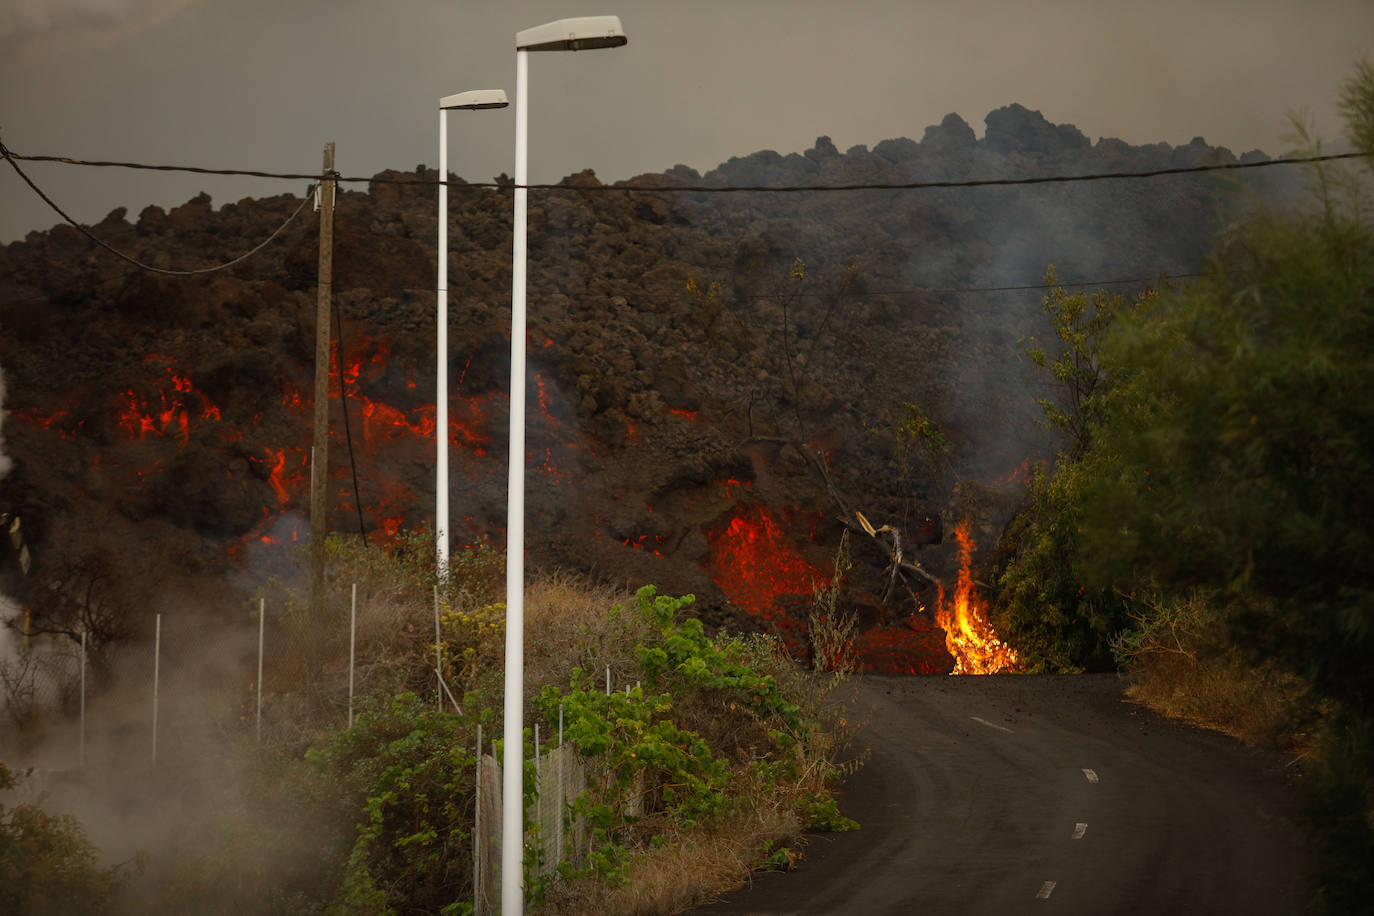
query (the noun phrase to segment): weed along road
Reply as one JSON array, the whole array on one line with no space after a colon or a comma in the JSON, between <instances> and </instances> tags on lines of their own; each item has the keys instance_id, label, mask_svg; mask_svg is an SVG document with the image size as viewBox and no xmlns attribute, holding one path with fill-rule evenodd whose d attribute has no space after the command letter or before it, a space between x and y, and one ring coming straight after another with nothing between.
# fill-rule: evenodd
<instances>
[{"instance_id":1,"label":"weed along road","mask_svg":"<svg viewBox=\"0 0 1374 916\"><path fill-rule=\"evenodd\" d=\"M1288 784L1282 760L1218 734L1170 722L1125 701L1115 675L998 677L861 678L848 693L848 717L865 723L855 744L872 749L870 759L844 788L841 811L862 823L861 831L813 837L796 872L757 875L752 884L693 914L1164 914L1292 914L1304 911L1308 895L1297 791Z\"/></svg>"}]
</instances>

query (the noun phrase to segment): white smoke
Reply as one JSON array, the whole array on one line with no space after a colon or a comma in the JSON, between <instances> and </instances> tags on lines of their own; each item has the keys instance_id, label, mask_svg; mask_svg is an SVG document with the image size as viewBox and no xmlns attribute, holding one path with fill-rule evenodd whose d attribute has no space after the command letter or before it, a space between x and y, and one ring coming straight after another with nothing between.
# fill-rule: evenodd
<instances>
[{"instance_id":1,"label":"white smoke","mask_svg":"<svg viewBox=\"0 0 1374 916\"><path fill-rule=\"evenodd\" d=\"M86 50L98 48L162 24L186 8L204 0L0 0L0 46L20 47L66 42Z\"/></svg>"},{"instance_id":2,"label":"white smoke","mask_svg":"<svg viewBox=\"0 0 1374 916\"><path fill-rule=\"evenodd\" d=\"M11 470L12 462L5 453L5 444L3 427L6 414L4 409L5 395L5 382L3 370L0 367L0 479L4 478Z\"/></svg>"},{"instance_id":3,"label":"white smoke","mask_svg":"<svg viewBox=\"0 0 1374 916\"><path fill-rule=\"evenodd\" d=\"M9 629L2 624L18 613L19 607L14 601L0 592L0 662L6 661L15 653ZM0 479L4 478L12 468L12 461L5 453L4 433L3 429L6 412L4 408L5 396L5 380L3 370L0 367ZM6 531L0 530L0 536L6 536Z\"/></svg>"}]
</instances>

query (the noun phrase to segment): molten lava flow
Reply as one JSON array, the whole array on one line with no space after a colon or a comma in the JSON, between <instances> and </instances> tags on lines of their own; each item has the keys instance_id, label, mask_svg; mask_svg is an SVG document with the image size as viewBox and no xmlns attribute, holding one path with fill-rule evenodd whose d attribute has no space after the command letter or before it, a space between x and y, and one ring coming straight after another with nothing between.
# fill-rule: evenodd
<instances>
[{"instance_id":1,"label":"molten lava flow","mask_svg":"<svg viewBox=\"0 0 1374 916\"><path fill-rule=\"evenodd\" d=\"M730 601L753 616L773 621L782 631L784 639L792 649L801 649L806 624L787 613L786 604L802 599L809 600L814 584L824 584L830 581L826 571L809 563L785 534L777 518L764 506L741 508L727 526L708 535L712 559L713 579Z\"/></svg>"},{"instance_id":2,"label":"molten lava flow","mask_svg":"<svg viewBox=\"0 0 1374 916\"><path fill-rule=\"evenodd\" d=\"M947 602L942 588L935 620L946 633L946 647L955 660L954 674L987 674L1020 669L1016 652L997 638L987 618L986 605L975 596L970 569L974 545L966 518L956 527L955 536L960 546L960 568L952 601Z\"/></svg>"},{"instance_id":3,"label":"molten lava flow","mask_svg":"<svg viewBox=\"0 0 1374 916\"><path fill-rule=\"evenodd\" d=\"M129 388L122 393L122 402L117 412L120 427L126 431L131 439L143 440L149 433L178 439L184 447L188 440L191 417L220 421L220 410L203 394L196 391L189 377L178 373L166 357L151 355L144 359L145 364L160 366L164 375L158 379L155 404L152 398Z\"/></svg>"},{"instance_id":4,"label":"molten lava flow","mask_svg":"<svg viewBox=\"0 0 1374 916\"><path fill-rule=\"evenodd\" d=\"M895 625L877 624L856 635L853 642L853 651L863 671L870 673L919 675L940 674L947 670L948 662L935 637L927 621L922 629L922 618L912 614L907 621Z\"/></svg>"}]
</instances>

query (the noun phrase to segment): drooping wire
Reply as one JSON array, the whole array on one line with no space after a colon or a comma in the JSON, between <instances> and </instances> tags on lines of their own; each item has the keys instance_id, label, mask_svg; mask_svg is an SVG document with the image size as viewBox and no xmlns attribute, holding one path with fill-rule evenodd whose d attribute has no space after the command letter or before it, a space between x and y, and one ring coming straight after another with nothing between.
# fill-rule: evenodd
<instances>
[{"instance_id":1,"label":"drooping wire","mask_svg":"<svg viewBox=\"0 0 1374 916\"><path fill-rule=\"evenodd\" d=\"M340 395L355 498L355 508L358 519L360 540L366 547L366 532L364 518L361 509L361 501L357 470L349 417L347 385L345 383L345 369L343 349L343 331L340 310L335 307L334 312L336 333L335 337L336 349L336 356L339 368Z\"/></svg>"},{"instance_id":2,"label":"drooping wire","mask_svg":"<svg viewBox=\"0 0 1374 916\"><path fill-rule=\"evenodd\" d=\"M164 275L186 277L208 274L224 270L241 263L259 252L274 240L295 218L312 198L314 189L312 185L295 211L262 242L247 252L227 262L210 267L187 270L172 270L146 264L115 248L89 231L65 212L25 174L16 161L16 156L0 142L0 153L27 185L63 219L92 242L121 259L140 269Z\"/></svg>"}]
</instances>

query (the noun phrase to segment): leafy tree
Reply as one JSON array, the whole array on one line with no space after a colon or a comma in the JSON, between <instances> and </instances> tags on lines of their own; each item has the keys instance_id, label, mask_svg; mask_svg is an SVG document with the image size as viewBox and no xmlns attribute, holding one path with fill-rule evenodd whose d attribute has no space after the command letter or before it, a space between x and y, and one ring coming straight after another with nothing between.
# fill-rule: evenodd
<instances>
[{"instance_id":1,"label":"leafy tree","mask_svg":"<svg viewBox=\"0 0 1374 916\"><path fill-rule=\"evenodd\" d=\"M1076 559L1081 537L1082 490L1094 471L1084 462L1095 431L1103 421L1111 402L1126 403L1132 397L1129 388L1120 388L1103 363L1101 349L1113 323L1128 314L1147 315L1157 297L1152 289L1132 298L1103 291L1070 293L1055 284L1043 299L1043 308L1053 328L1057 352L1034 338L1022 341L1023 350L1035 365L1054 379L1057 396L1037 399L1045 415L1045 425L1066 435L1066 443L1050 475L1037 469L1030 481L1027 501L999 543L997 569L998 593L993 608L994 624L1016 646L1030 671L1112 670L1111 642L1126 621L1124 603L1107 587L1085 588ZM1046 273L1046 282L1054 285L1058 279L1052 265Z\"/></svg>"},{"instance_id":2,"label":"leafy tree","mask_svg":"<svg viewBox=\"0 0 1374 916\"><path fill-rule=\"evenodd\" d=\"M917 404L908 402L903 404L904 415L896 427L896 449L894 460L905 492L913 458L920 461L934 478L938 479L953 473L948 457L952 450L948 435L942 427Z\"/></svg>"},{"instance_id":3,"label":"leafy tree","mask_svg":"<svg viewBox=\"0 0 1374 916\"><path fill-rule=\"evenodd\" d=\"M1329 698L1374 716L1374 670L1366 664L1374 643L1374 535L1368 523L1374 498L1374 354L1367 345L1374 330L1374 239L1354 208L1345 212L1324 208L1306 217L1261 217L1225 244L1209 274L1188 290L1169 296L1148 318L1129 316L1108 341L1109 360L1134 398L1115 403L1091 450L1096 475L1085 497L1081 554L1095 581L1133 590L1210 588L1234 607L1238 636L1258 651L1284 659Z\"/></svg>"},{"instance_id":4,"label":"leafy tree","mask_svg":"<svg viewBox=\"0 0 1374 916\"><path fill-rule=\"evenodd\" d=\"M993 610L993 624L1016 649L1030 672L1055 672L1106 671L1115 668L1111 642L1125 623L1124 605L1106 589L1087 589L1082 585L1074 558L1078 547L1081 515L1080 494L1087 475L1082 463L1062 460L1051 475L1038 467L1032 472L1026 506L1016 515L999 544L998 591Z\"/></svg>"},{"instance_id":5,"label":"leafy tree","mask_svg":"<svg viewBox=\"0 0 1374 916\"><path fill-rule=\"evenodd\" d=\"M1374 773L1374 527L1374 348L1374 233L1369 218L1367 184L1357 169L1317 168L1314 205L1306 212L1259 215L1228 234L1203 279L1162 299L1158 307L1115 323L1101 351L1114 389L1131 394L1110 402L1088 449L1093 474L1084 490L1078 561L1091 584L1163 597L1162 608L1196 594L1209 594L1230 638L1257 663L1276 663L1307 684L1328 725L1314 779L1316 805L1330 843L1327 862L1360 864L1327 872L1322 898L1332 912L1361 912L1374 886L1374 839L1369 792ZM1353 139L1374 155L1374 69L1363 63L1342 96Z\"/></svg>"},{"instance_id":6,"label":"leafy tree","mask_svg":"<svg viewBox=\"0 0 1374 916\"><path fill-rule=\"evenodd\" d=\"M1089 446L1091 428L1102 420L1108 387L1100 351L1108 330L1114 321L1123 314L1146 310L1157 296L1152 289L1129 301L1124 295L1098 290L1090 296L1084 291L1071 294L1058 284L1054 265L1049 265L1044 282L1051 287L1042 302L1042 309L1050 320L1059 348L1055 354L1034 337L1021 340L1023 350L1037 368L1050 374L1057 384L1058 398L1036 398L1045 416L1044 425L1069 437L1065 453L1071 458L1079 458Z\"/></svg>"}]
</instances>

